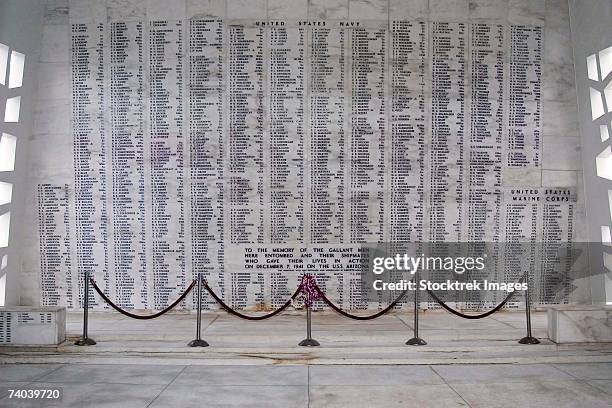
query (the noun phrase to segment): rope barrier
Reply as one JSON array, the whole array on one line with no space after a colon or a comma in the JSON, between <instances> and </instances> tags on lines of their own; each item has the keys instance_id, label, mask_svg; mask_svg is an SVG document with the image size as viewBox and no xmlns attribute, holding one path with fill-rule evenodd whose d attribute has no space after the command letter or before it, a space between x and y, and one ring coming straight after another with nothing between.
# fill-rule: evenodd
<instances>
[{"instance_id":1,"label":"rope barrier","mask_svg":"<svg viewBox=\"0 0 612 408\"><path fill-rule=\"evenodd\" d=\"M290 306L293 300L304 291L311 291L309 285L311 281L314 282L313 278L305 279L289 299L281 307L270 313L256 316L250 316L239 312L233 309L222 300L204 280L204 287L208 292L221 307L229 313L240 318L248 320L262 320L270 318L280 313ZM406 294L409 290L404 290L396 299L385 308L374 314L365 316L356 315L346 312L334 304L325 294L315 282L313 286L316 292L316 296L309 295L313 300L320 299L328 306L337 313L350 319L363 321L377 318L387 313L395 307ZM106 302L113 308L119 312L131 318L144 320L156 318L168 312L181 302L193 288L197 280L193 280L183 293L171 304L166 308L154 314L148 315L139 315L126 311L111 301L97 285L92 277L89 279L95 290L102 298ZM466 319L480 319L489 316L498 311L511 299L515 292L510 293L505 299L492 309L484 313L476 315L471 315L462 313L448 306L431 290L426 290L433 299L433 300L450 313ZM524 276L519 281L520 284L524 279Z\"/></svg>"},{"instance_id":2,"label":"rope barrier","mask_svg":"<svg viewBox=\"0 0 612 408\"><path fill-rule=\"evenodd\" d=\"M111 301L97 285L92 277L90 281L97 293L101 296L103 300L107 303L113 308L122 314L134 319L143 320L153 319L158 317L166 313L172 309L182 301L191 290L192 290L196 283L196 280L193 280L183 293L174 302L164 309L154 314L148 315L140 315L134 314L123 309Z\"/></svg>"},{"instance_id":3,"label":"rope barrier","mask_svg":"<svg viewBox=\"0 0 612 408\"><path fill-rule=\"evenodd\" d=\"M264 315L252 316L247 315L239 312L233 309L222 300L210 287L206 281L204 281L204 287L215 300L229 313L235 316L248 320L262 320L270 318L278 314L284 310L291 305L292 300L298 296L302 289L300 285L296 290L289 300L286 301L281 307L270 313Z\"/></svg>"},{"instance_id":4,"label":"rope barrier","mask_svg":"<svg viewBox=\"0 0 612 408\"><path fill-rule=\"evenodd\" d=\"M154 319L166 313L178 305L198 283L198 296L197 336L195 340L191 341L188 345L192 347L199 346L204 347L210 345L205 341L201 339L201 325L200 321L201 313L201 284L220 306L229 313L242 319L256 321L270 318L280 313L291 305L294 300L300 296L306 306L307 316L307 338L298 344L302 346L320 346L318 342L311 337L311 307L314 301L320 299L333 310L337 313L348 318L362 321L375 319L387 313L395 307L409 290L404 290L395 300L384 309L371 315L363 316L351 314L336 306L324 293L310 274L304 274L298 287L293 294L281 307L270 313L256 316L251 316L238 312L225 303L212 289L200 274L197 281L193 280L183 293L174 302L164 309L154 314L148 315L139 315L126 311L111 301L97 285L94 278L85 279L86 293L89 282L93 285L94 290L100 295L102 299L114 309L122 314L131 318L142 320ZM482 314L472 315L462 313L450 307L444 302L431 290L427 290L430 296L448 312L465 319L479 319L489 316L498 311L509 301L516 292L509 293L504 300L492 309ZM87 336L88 295L84 304L84 313L83 336L74 344L79 345L95 345L95 341ZM529 300L528 288L526 293L527 305L527 337L520 339L519 344L539 344L538 340L531 336ZM415 295L415 337L407 341L407 345L423 345L427 344L424 340L418 337L418 291ZM520 284L526 279L527 273L519 280Z\"/></svg>"},{"instance_id":5,"label":"rope barrier","mask_svg":"<svg viewBox=\"0 0 612 408\"><path fill-rule=\"evenodd\" d=\"M332 301L327 298L321 289L317 285L316 287L319 293L320 298L331 308L336 312L341 315L348 318L356 320L369 320L377 318L385 314L395 307L398 302L403 298L408 291L404 290L391 304L384 309L374 314L366 316L354 315L347 312L336 306Z\"/></svg>"},{"instance_id":6,"label":"rope barrier","mask_svg":"<svg viewBox=\"0 0 612 408\"><path fill-rule=\"evenodd\" d=\"M426 290L429 294L434 300L436 302L446 310L452 314L467 319L473 319L471 320L479 319L487 317L500 310L512 297L516 292L512 292L506 296L506 298L495 307L492 309L484 313L476 315L470 315L462 313L453 309L447 305L434 294L432 290ZM526 276L523 276L518 283L522 283Z\"/></svg>"}]
</instances>

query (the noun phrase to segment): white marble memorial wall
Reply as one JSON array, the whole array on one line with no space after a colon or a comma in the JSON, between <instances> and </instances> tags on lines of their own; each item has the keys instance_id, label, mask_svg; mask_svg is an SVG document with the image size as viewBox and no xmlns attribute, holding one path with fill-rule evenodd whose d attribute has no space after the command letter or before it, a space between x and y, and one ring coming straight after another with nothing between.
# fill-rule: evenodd
<instances>
[{"instance_id":1,"label":"white marble memorial wall","mask_svg":"<svg viewBox=\"0 0 612 408\"><path fill-rule=\"evenodd\" d=\"M47 4L39 71L40 90L31 148L29 188L35 198L26 207L33 230L24 259L23 302L80 307L83 271L89 270L111 298L123 307L158 310L177 297L199 271L233 308L276 308L294 291L300 273L310 269L331 298L347 309L385 306L365 302L358 294L359 273L341 260L323 256L326 247L349 253L363 243L440 241L491 242L581 240L583 201L580 179L575 95L567 10L562 0L290 0L106 0L49 0ZM292 266L247 267L248 253L270 254L285 251L296 253ZM498 279L517 280L515 265L500 252L496 263ZM572 190L572 199L552 208L545 199L556 190ZM578 293L568 293L563 302L584 299ZM550 293L543 302L559 301ZM546 261L532 261L546 269Z\"/></svg>"}]
</instances>

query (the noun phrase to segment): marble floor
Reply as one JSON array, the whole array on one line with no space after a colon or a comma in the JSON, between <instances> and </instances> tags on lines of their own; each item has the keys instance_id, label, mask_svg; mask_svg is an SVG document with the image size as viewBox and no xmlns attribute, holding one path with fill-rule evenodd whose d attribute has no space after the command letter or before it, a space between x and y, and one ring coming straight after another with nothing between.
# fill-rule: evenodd
<instances>
[{"instance_id":1,"label":"marble floor","mask_svg":"<svg viewBox=\"0 0 612 408\"><path fill-rule=\"evenodd\" d=\"M244 366L116 364L0 364L0 407L7 407L194 407L485 407L612 407L612 363L568 363L559 364L412 365L340 365ZM8 389L62 389L62 400L41 402L10 399Z\"/></svg>"},{"instance_id":2,"label":"marble floor","mask_svg":"<svg viewBox=\"0 0 612 408\"><path fill-rule=\"evenodd\" d=\"M288 312L265 321L245 321L224 313L207 313L203 315L202 337L211 344L206 348L189 348L186 344L195 337L195 315L186 313L168 314L153 320L135 320L116 313L91 313L89 336L97 341L97 345L89 347L74 346L74 342L81 333L82 317L78 312L67 315L67 341L56 347L0 347L0 363L62 363L198 365L312 365L343 364L414 365L506 363L510 364L612 362L612 343L558 345L546 339L546 314L542 312L532 313L533 335L541 339L540 345L521 345L516 341L525 335L525 315L520 312L501 312L480 320L465 320L441 311L429 311L420 314L420 336L429 343L422 347L405 346L405 341L413 335L413 316L405 312L392 314L368 321L354 321L332 313L313 313L313 337L321 343L320 347L311 348L299 347L298 343L306 336L304 312Z\"/></svg>"},{"instance_id":3,"label":"marble floor","mask_svg":"<svg viewBox=\"0 0 612 408\"><path fill-rule=\"evenodd\" d=\"M542 340L540 345L523 345L516 343L525 333L524 313L503 311L481 320L463 320L442 311L428 311L420 315L420 335L429 343L421 348L403 345L413 332L413 315L404 312L387 315L373 321L353 321L331 313L313 313L313 337L321 342L321 347L305 348L296 344L305 337L305 319L302 312L289 312L266 321L244 321L223 313L204 313L202 337L210 343L210 348L192 348L185 346L195 335L195 314L169 314L153 320L134 320L115 313L92 313L90 317L90 336L98 342L95 346L79 347L73 344L81 329L81 314L71 312L67 318L67 341L55 347L0 347L0 407L214 407L220 406L253 407L455 407L612 407L612 343L557 345L546 339L546 313L533 313L533 334ZM55 387L64 391L61 401L30 401L9 399L8 389L49 389Z\"/></svg>"}]
</instances>

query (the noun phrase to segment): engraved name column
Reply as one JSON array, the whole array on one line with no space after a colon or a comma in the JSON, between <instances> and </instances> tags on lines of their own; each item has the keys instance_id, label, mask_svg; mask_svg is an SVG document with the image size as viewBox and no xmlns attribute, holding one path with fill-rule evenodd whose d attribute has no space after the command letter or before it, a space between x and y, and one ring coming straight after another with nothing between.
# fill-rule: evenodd
<instances>
[{"instance_id":1,"label":"engraved name column","mask_svg":"<svg viewBox=\"0 0 612 408\"><path fill-rule=\"evenodd\" d=\"M68 206L68 194L69 188L67 184L63 185L38 184L38 217L41 270L40 274L42 291L41 306L65 306L70 309L75 308L78 302L74 295L74 280L71 259L71 236Z\"/></svg>"},{"instance_id":2,"label":"engraved name column","mask_svg":"<svg viewBox=\"0 0 612 408\"><path fill-rule=\"evenodd\" d=\"M432 27L432 103L431 119L432 123L430 155L430 212L429 216L430 230L430 241L435 242L449 241L458 242L464 239L464 226L465 134L466 97L465 93L467 25L463 23L449 23L433 22Z\"/></svg>"},{"instance_id":3,"label":"engraved name column","mask_svg":"<svg viewBox=\"0 0 612 408\"><path fill-rule=\"evenodd\" d=\"M387 241L386 231L387 203L387 99L387 62L388 57L387 24L353 22L346 22L350 48L348 73L349 85L346 92L350 97L350 117L348 123L348 182L347 186L348 198L348 243L379 243ZM353 309L364 309L368 306L364 299L355 288L360 288L361 274L356 271L341 273L334 273L334 278L341 286L338 297L340 302L344 301L344 306Z\"/></svg>"},{"instance_id":4,"label":"engraved name column","mask_svg":"<svg viewBox=\"0 0 612 408\"><path fill-rule=\"evenodd\" d=\"M574 217L576 202L576 195L572 188L553 188L547 187L542 189L542 255L540 280L536 283L540 293L534 299L534 303L546 304L567 303L572 289L572 263L574 256L573 251Z\"/></svg>"},{"instance_id":5,"label":"engraved name column","mask_svg":"<svg viewBox=\"0 0 612 408\"><path fill-rule=\"evenodd\" d=\"M386 166L386 101L387 29L382 28L355 28L346 30L350 33L351 55L350 64L351 98L349 183L348 187L350 204L349 213L349 239L351 243L378 242L385 242L385 196L386 184L385 180Z\"/></svg>"},{"instance_id":6,"label":"engraved name column","mask_svg":"<svg viewBox=\"0 0 612 408\"><path fill-rule=\"evenodd\" d=\"M269 136L270 158L269 168L270 220L270 243L304 243L304 136L305 58L305 29L272 26L267 29L269 55L268 68L269 110Z\"/></svg>"},{"instance_id":7,"label":"engraved name column","mask_svg":"<svg viewBox=\"0 0 612 408\"><path fill-rule=\"evenodd\" d=\"M249 25L229 24L229 61L228 70L229 92L228 189L230 243L235 244L263 244L265 240L265 217L266 207L264 190L265 176L264 149L264 44L265 28ZM245 271L237 271L229 276L231 282L227 282L232 306L242 308L255 303L264 303L264 276L260 273L249 273Z\"/></svg>"},{"instance_id":8,"label":"engraved name column","mask_svg":"<svg viewBox=\"0 0 612 408\"><path fill-rule=\"evenodd\" d=\"M309 116L309 211L310 244L332 244L345 243L345 228L348 224L348 215L346 211L347 142L345 126L347 103L345 96L347 61L346 62L348 32L342 28L334 27L328 22L314 22L309 34L309 48L310 58L308 70ZM326 293L333 294L328 284L332 280L330 274L324 272L314 273L317 282ZM337 282L332 299L342 295L342 282ZM337 274L341 281L342 274Z\"/></svg>"},{"instance_id":9,"label":"engraved name column","mask_svg":"<svg viewBox=\"0 0 612 408\"><path fill-rule=\"evenodd\" d=\"M104 116L104 111L107 103L105 93L104 53L105 27L103 23L90 24L72 24L71 37L72 99L72 131L74 146L74 158L76 241L76 269L79 274L79 304L74 305L79 308L83 299L83 277L86 272L97 278L98 284L109 294L111 287L108 260L108 235L109 231L107 201L107 183L106 154L108 146ZM98 306L98 301L92 296L92 306Z\"/></svg>"},{"instance_id":10,"label":"engraved name column","mask_svg":"<svg viewBox=\"0 0 612 408\"><path fill-rule=\"evenodd\" d=\"M499 281L510 282L516 282L528 271L531 279L538 274L539 266L537 260L541 238L540 231L541 207L540 203L541 199L540 190L536 188L506 188L504 192L505 234L505 241L503 278ZM524 299L514 298L512 305L520 304ZM534 284L532 279L529 284Z\"/></svg>"},{"instance_id":11,"label":"engraved name column","mask_svg":"<svg viewBox=\"0 0 612 408\"><path fill-rule=\"evenodd\" d=\"M502 195L501 187L502 181L502 147L504 114L503 109L504 69L504 26L500 25L471 24L470 63L471 96L470 101L470 120L468 188L468 242L499 242L500 215Z\"/></svg>"},{"instance_id":12,"label":"engraved name column","mask_svg":"<svg viewBox=\"0 0 612 408\"><path fill-rule=\"evenodd\" d=\"M152 235L151 239L153 284L155 293L153 308L162 309L179 296L186 286L185 266L184 165L183 155L185 139L183 133L184 111L183 78L184 56L183 42L184 30L182 21L150 21L149 26L149 96L150 156L151 216Z\"/></svg>"},{"instance_id":13,"label":"engraved name column","mask_svg":"<svg viewBox=\"0 0 612 408\"><path fill-rule=\"evenodd\" d=\"M345 209L345 177L346 173L345 152L345 101L344 97L345 77L345 57L346 49L345 30L319 27L310 30L309 100L310 123L309 127L310 137L310 200L310 242L315 243L344 243Z\"/></svg>"},{"instance_id":14,"label":"engraved name column","mask_svg":"<svg viewBox=\"0 0 612 408\"><path fill-rule=\"evenodd\" d=\"M147 280L147 272L145 242L145 210L143 100L144 86L143 23L139 21L114 21L110 27L110 100L111 132L112 183L114 272L114 294L117 304L125 308L152 308L147 296L142 295L150 292Z\"/></svg>"},{"instance_id":15,"label":"engraved name column","mask_svg":"<svg viewBox=\"0 0 612 408\"><path fill-rule=\"evenodd\" d=\"M510 26L510 39L509 108L507 150L506 165L512 167L539 167L541 163L540 151L541 147L542 107L541 83L542 73L542 27Z\"/></svg>"},{"instance_id":16,"label":"engraved name column","mask_svg":"<svg viewBox=\"0 0 612 408\"><path fill-rule=\"evenodd\" d=\"M270 244L292 244L305 242L305 201L306 197L305 172L305 85L306 29L301 27L286 27L284 22L270 22L271 26L267 29L268 57L267 81L268 85L269 149L268 188L270 212ZM296 281L294 273L271 269L266 286L270 291L269 301L272 308L280 307L292 293Z\"/></svg>"},{"instance_id":17,"label":"engraved name column","mask_svg":"<svg viewBox=\"0 0 612 408\"><path fill-rule=\"evenodd\" d=\"M227 146L224 134L224 100L225 90L223 74L224 40L224 25L222 20L191 20L189 38L189 138L191 223L191 261L193 274L203 273L209 284L218 293L222 295L225 290L224 267L224 159ZM212 307L217 303L207 298L207 307Z\"/></svg>"},{"instance_id":18,"label":"engraved name column","mask_svg":"<svg viewBox=\"0 0 612 408\"><path fill-rule=\"evenodd\" d=\"M505 56L504 26L476 23L470 26L470 58L469 62L470 82L470 130L468 142L467 201L467 239L470 253L480 256L487 254L487 267L481 271L473 271L470 275L470 279L498 279L499 263L500 220L502 207L502 153L504 129L504 100L505 72L504 68ZM482 294L469 292L465 295L467 302L472 302L472 306L482 307L484 301L488 305L498 303L496 296L504 293L488 292L482 298Z\"/></svg>"},{"instance_id":19,"label":"engraved name column","mask_svg":"<svg viewBox=\"0 0 612 408\"><path fill-rule=\"evenodd\" d=\"M391 196L390 215L391 226L390 241L394 243L422 242L424 238L424 211L425 193L424 189L425 177L424 170L426 127L426 98L427 22L394 21L392 25L393 42L392 47L391 76L391 114L390 118L391 136L390 192Z\"/></svg>"}]
</instances>

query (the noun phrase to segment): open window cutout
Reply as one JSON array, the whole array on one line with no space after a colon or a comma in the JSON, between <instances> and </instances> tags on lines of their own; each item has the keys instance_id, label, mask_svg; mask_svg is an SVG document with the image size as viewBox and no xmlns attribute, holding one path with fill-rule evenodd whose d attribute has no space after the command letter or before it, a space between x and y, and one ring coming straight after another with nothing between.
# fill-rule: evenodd
<instances>
[{"instance_id":1,"label":"open window cutout","mask_svg":"<svg viewBox=\"0 0 612 408\"><path fill-rule=\"evenodd\" d=\"M596 170L598 176L612 181L612 150L610 146L607 146L596 158Z\"/></svg>"},{"instance_id":2,"label":"open window cutout","mask_svg":"<svg viewBox=\"0 0 612 408\"><path fill-rule=\"evenodd\" d=\"M4 275L0 277L0 307L2 307L5 305L5 301L6 281L6 274L4 274Z\"/></svg>"},{"instance_id":3,"label":"open window cutout","mask_svg":"<svg viewBox=\"0 0 612 408\"><path fill-rule=\"evenodd\" d=\"M0 182L0 205L2 205L10 203L12 199L12 184L10 183L4 182Z\"/></svg>"},{"instance_id":4,"label":"open window cutout","mask_svg":"<svg viewBox=\"0 0 612 408\"><path fill-rule=\"evenodd\" d=\"M600 134L601 142L605 142L606 141L609 139L609 134L607 125L600 125Z\"/></svg>"},{"instance_id":5,"label":"open window cutout","mask_svg":"<svg viewBox=\"0 0 612 408\"><path fill-rule=\"evenodd\" d=\"M4 271L8 264L8 254L7 256L6 254L2 256L0 263L0 276L0 307L4 306L5 302L6 279L6 274Z\"/></svg>"},{"instance_id":6,"label":"open window cutout","mask_svg":"<svg viewBox=\"0 0 612 408\"><path fill-rule=\"evenodd\" d=\"M7 99L6 104L5 116L4 121L8 123L15 123L19 122L20 106L21 96L17 96Z\"/></svg>"},{"instance_id":7,"label":"open window cutout","mask_svg":"<svg viewBox=\"0 0 612 408\"><path fill-rule=\"evenodd\" d=\"M604 80L611 71L612 73L612 46L599 52L599 64L601 75L601 80Z\"/></svg>"},{"instance_id":8,"label":"open window cutout","mask_svg":"<svg viewBox=\"0 0 612 408\"><path fill-rule=\"evenodd\" d=\"M7 133L3 133L0 139L0 172L10 171L14 170L15 157L16 149L16 137Z\"/></svg>"},{"instance_id":9,"label":"open window cutout","mask_svg":"<svg viewBox=\"0 0 612 408\"><path fill-rule=\"evenodd\" d=\"M593 88L590 88L590 99L591 103L592 119L594 120L598 118L604 114L604 110L602 97L601 93Z\"/></svg>"},{"instance_id":10,"label":"open window cutout","mask_svg":"<svg viewBox=\"0 0 612 408\"><path fill-rule=\"evenodd\" d=\"M608 246L612 246L612 238L610 228L609 226L601 226L601 239L603 244Z\"/></svg>"},{"instance_id":11,"label":"open window cutout","mask_svg":"<svg viewBox=\"0 0 612 408\"><path fill-rule=\"evenodd\" d=\"M612 79L608 84L604 90L605 100L606 98L607 110L608 112L612 111Z\"/></svg>"},{"instance_id":12,"label":"open window cutout","mask_svg":"<svg viewBox=\"0 0 612 408\"><path fill-rule=\"evenodd\" d=\"M597 62L596 54L594 54L587 57L587 66L588 78L595 81L599 81L599 77L598 73Z\"/></svg>"},{"instance_id":13,"label":"open window cutout","mask_svg":"<svg viewBox=\"0 0 612 408\"><path fill-rule=\"evenodd\" d=\"M16 51L12 51L10 61L9 80L8 84L9 88L17 88L22 86L23 77L25 60L25 55Z\"/></svg>"},{"instance_id":14,"label":"open window cutout","mask_svg":"<svg viewBox=\"0 0 612 408\"><path fill-rule=\"evenodd\" d=\"M612 271L612 255L606 252L603 253L604 262L604 266L610 271Z\"/></svg>"},{"instance_id":15,"label":"open window cutout","mask_svg":"<svg viewBox=\"0 0 612 408\"><path fill-rule=\"evenodd\" d=\"M0 83L1 85L5 85L7 69L9 51L9 47L3 44L0 44Z\"/></svg>"},{"instance_id":16,"label":"open window cutout","mask_svg":"<svg viewBox=\"0 0 612 408\"><path fill-rule=\"evenodd\" d=\"M611 222L612 220L612 190L608 190L608 194L609 210L611 218Z\"/></svg>"},{"instance_id":17,"label":"open window cutout","mask_svg":"<svg viewBox=\"0 0 612 408\"><path fill-rule=\"evenodd\" d=\"M10 216L10 211L0 215L0 248L8 247L9 239Z\"/></svg>"}]
</instances>

